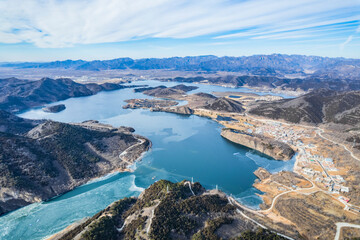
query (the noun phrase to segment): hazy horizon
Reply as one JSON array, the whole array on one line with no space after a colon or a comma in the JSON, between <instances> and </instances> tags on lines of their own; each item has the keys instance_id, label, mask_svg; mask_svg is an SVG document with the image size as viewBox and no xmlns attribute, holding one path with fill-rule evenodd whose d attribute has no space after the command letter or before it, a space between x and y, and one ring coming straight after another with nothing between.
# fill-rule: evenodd
<instances>
[{"instance_id":1,"label":"hazy horizon","mask_svg":"<svg viewBox=\"0 0 360 240\"><path fill-rule=\"evenodd\" d=\"M108 61L112 60L130 58L134 60L147 59L164 59L177 58L198 57L213 56L218 58L229 57L239 58L243 57L262 56L280 55L287 56L299 56L314 57L333 58L360 60L360 57L356 58L346 57L331 57L315 55L295 54L286 54L276 53L272 53L270 54L254 54L250 55L232 56L227 55L221 56L214 55L210 54L204 55L198 55L180 56L158 57L144 57L134 58L125 56L123 57L119 57L104 59L60 59L45 61L47 60L41 61L1 61L0 63L18 63L35 62L42 63L53 62L74 61Z\"/></svg>"}]
</instances>

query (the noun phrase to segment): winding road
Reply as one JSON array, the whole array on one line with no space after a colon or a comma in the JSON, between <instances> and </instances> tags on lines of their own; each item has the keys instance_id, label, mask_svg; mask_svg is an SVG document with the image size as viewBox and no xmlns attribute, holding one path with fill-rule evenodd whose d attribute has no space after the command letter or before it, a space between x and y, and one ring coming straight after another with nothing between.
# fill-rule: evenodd
<instances>
[{"instance_id":1,"label":"winding road","mask_svg":"<svg viewBox=\"0 0 360 240\"><path fill-rule=\"evenodd\" d=\"M259 210L258 212L265 213L270 212L273 208L275 204L277 199L283 195L293 192L296 192L301 194L305 194L314 193L318 191L322 191L322 190L317 188L311 180L307 179L312 185L312 187L308 188L300 188L287 191L281 193L275 196L270 207L267 209L263 210ZM313 190L314 188L314 191L308 192L309 190ZM302 192L307 191L304 193Z\"/></svg>"},{"instance_id":2,"label":"winding road","mask_svg":"<svg viewBox=\"0 0 360 240\"><path fill-rule=\"evenodd\" d=\"M121 153L119 155L120 160L121 160L128 163L128 164L132 164L132 163L124 159L123 160L123 156L127 154L129 150L138 146L144 143L145 141L145 139L136 139L140 141L136 144L129 147Z\"/></svg>"}]
</instances>

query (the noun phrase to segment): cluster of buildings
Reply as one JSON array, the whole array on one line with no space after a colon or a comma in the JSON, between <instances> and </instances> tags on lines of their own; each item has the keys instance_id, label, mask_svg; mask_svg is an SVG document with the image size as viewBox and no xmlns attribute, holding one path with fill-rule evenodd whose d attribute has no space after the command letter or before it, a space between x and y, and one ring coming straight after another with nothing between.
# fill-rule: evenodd
<instances>
[{"instance_id":1,"label":"cluster of buildings","mask_svg":"<svg viewBox=\"0 0 360 240\"><path fill-rule=\"evenodd\" d=\"M354 212L360 214L360 207L353 205L349 203L351 199L341 194L347 195L351 190L350 188L346 186L346 181L343 176L339 175L339 169L336 167L332 158L322 156L314 153L313 149L318 147L314 144L305 144L302 139L311 137L311 133L309 130L298 128L291 128L281 123L267 122L268 123L255 127L254 125L246 124L248 129L248 134L253 132L256 134L267 135L279 141L281 141L298 148L297 162L296 166L301 173L305 177L326 189L331 194L336 194L337 199L341 202L345 204L345 210ZM292 189L296 189L295 185ZM278 189L282 191L286 189Z\"/></svg>"},{"instance_id":2,"label":"cluster of buildings","mask_svg":"<svg viewBox=\"0 0 360 240\"><path fill-rule=\"evenodd\" d=\"M323 156L317 155L313 155L308 152L304 151L304 153L300 159L300 164L305 167L305 166L309 166L307 165L317 163L326 171L324 172L333 171L339 171L335 166L332 158L324 158ZM339 178L342 178L340 175Z\"/></svg>"},{"instance_id":3,"label":"cluster of buildings","mask_svg":"<svg viewBox=\"0 0 360 240\"><path fill-rule=\"evenodd\" d=\"M312 155L308 152L303 151L303 154L299 158L299 166L301 166L303 174L311 178L316 182L323 184L327 188L329 192L338 194L340 193L349 192L349 187L343 186L346 182L341 175L337 175L329 174L329 171L338 171L334 164L333 159L329 158L325 158L319 155ZM311 168L311 164L318 164L322 169L322 171L318 171Z\"/></svg>"},{"instance_id":4,"label":"cluster of buildings","mask_svg":"<svg viewBox=\"0 0 360 240\"><path fill-rule=\"evenodd\" d=\"M263 135L270 135L275 138L275 139L286 143L295 146L304 146L304 144L300 139L300 138L305 137L310 137L310 135L305 131L307 130L295 130L287 127L280 123L271 122L260 126L255 129L255 133Z\"/></svg>"},{"instance_id":5,"label":"cluster of buildings","mask_svg":"<svg viewBox=\"0 0 360 240\"><path fill-rule=\"evenodd\" d=\"M346 186L346 182L342 176L334 173L340 170L336 168L332 158L326 158L320 155L313 155L310 150L317 147L313 144L304 144L301 139L310 137L310 133L306 130L302 129L297 130L288 127L280 123L270 122L254 128L255 134L269 135L279 141L281 141L293 146L297 146L299 150L298 159L298 167L300 167L303 175L325 187L331 193L336 194L347 193L351 190ZM345 203L349 203L350 199L344 196L340 196L339 200Z\"/></svg>"}]
</instances>

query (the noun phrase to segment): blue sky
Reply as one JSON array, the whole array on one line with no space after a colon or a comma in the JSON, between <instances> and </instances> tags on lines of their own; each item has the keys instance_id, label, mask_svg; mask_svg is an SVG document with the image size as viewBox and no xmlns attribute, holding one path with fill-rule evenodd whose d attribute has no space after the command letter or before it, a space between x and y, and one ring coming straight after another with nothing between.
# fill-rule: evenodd
<instances>
[{"instance_id":1,"label":"blue sky","mask_svg":"<svg viewBox=\"0 0 360 240\"><path fill-rule=\"evenodd\" d=\"M313 55L336 57L360 58L360 0L279 0L273 1L263 0L142 0L14 0L0 0L0 61L42 61L72 59L109 59L121 57L143 58L148 57L164 57L198 55L236 56L279 53Z\"/></svg>"}]
</instances>

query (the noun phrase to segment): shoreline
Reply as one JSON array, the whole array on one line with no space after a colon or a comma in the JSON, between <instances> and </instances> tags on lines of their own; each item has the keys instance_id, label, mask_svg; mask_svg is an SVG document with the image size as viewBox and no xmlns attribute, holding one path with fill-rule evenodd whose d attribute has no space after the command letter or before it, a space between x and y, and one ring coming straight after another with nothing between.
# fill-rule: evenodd
<instances>
[{"instance_id":1,"label":"shoreline","mask_svg":"<svg viewBox=\"0 0 360 240\"><path fill-rule=\"evenodd\" d=\"M204 82L182 82L174 81L167 79L161 79L153 78L147 80L165 82L170 82L182 84L194 84L198 85L199 84L212 86L216 86L228 88L239 89L246 89L250 90L254 93L260 95L257 93L264 93L264 95L266 95L277 94L274 96L283 95L284 95L288 97L297 97L304 94L309 93L306 91L302 91L304 90L298 91L300 92L293 90L286 90L274 88L262 87L258 87L246 85L240 86L235 86L231 84L220 84ZM133 81L144 81L144 79L137 79ZM243 92L246 93L248 92Z\"/></svg>"},{"instance_id":2,"label":"shoreline","mask_svg":"<svg viewBox=\"0 0 360 240\"><path fill-rule=\"evenodd\" d=\"M219 124L223 127L223 129L227 128L227 126L222 123L221 120L217 120L214 116L221 115L225 113L212 110L208 110L194 107L196 108L193 108L193 113L188 115L195 115L201 117L209 118L213 121ZM260 151L254 148L237 143L228 139L227 140L231 142L232 142L241 146L248 147L248 148L260 153L260 154L264 154L272 159L272 160L277 161L282 161L286 162L291 161L295 158L295 159L294 163L293 163L290 171L293 172L296 165L296 161L298 153L298 151L294 149L294 154L292 154L290 158L286 159L277 159L274 157ZM166 108L159 108L158 111L163 112L165 112L177 114L182 114L177 112L166 111ZM224 114L229 114L232 116L244 116L244 113L226 113ZM192 83L196 85L199 84L220 86L224 87L223 85L219 85L206 83ZM286 166L285 166L272 173L277 173L286 170ZM264 202L263 198L257 194L255 195L261 198L262 203L258 204L256 207L260 209L260 205ZM249 208L254 208L254 206L252 205L247 205L244 203L238 202L243 205L244 205ZM150 111L153 111L153 109L145 107L141 107L142 109L146 109ZM188 103L185 107L189 105L189 101L190 100L184 99L186 100L182 99L180 100L187 101ZM262 192L261 190L253 186L251 187ZM164 98L153 97L153 99L162 99ZM156 81L160 81L162 80L154 79L152 80ZM178 99L171 98L171 100L175 100L177 101ZM166 82L176 82L174 81L163 81ZM257 169L252 173L254 174ZM255 93L251 93L256 95L258 95ZM254 181L253 185L256 182ZM175 83L179 83L181 82L177 82ZM236 89L236 87L232 88ZM254 195L250 195L248 196L252 196ZM247 89L251 90L250 88ZM256 211L255 208L254 211ZM246 91L245 94L247 93ZM192 95L187 95L190 96Z\"/></svg>"},{"instance_id":3,"label":"shoreline","mask_svg":"<svg viewBox=\"0 0 360 240\"><path fill-rule=\"evenodd\" d=\"M74 189L68 191L71 191L75 189L77 187L79 187L83 185L87 184L92 181L106 177L111 174L114 174L115 172L119 173L124 172L130 172L134 171L130 168L129 167L142 159L145 156L141 156L138 158L131 164L126 165L126 167L124 168L120 168L112 170L112 171L105 175L97 177L90 179L85 183L75 187ZM218 123L224 126L221 122L214 119L211 119ZM148 153L150 151L143 151L141 155ZM55 198L60 196L64 194L62 194L55 197ZM240 203L238 204L242 205L244 204ZM227 196L229 196L228 193ZM250 208L252 207L250 206L249 206ZM202 115L197 115L200 116ZM254 211L256 211L255 209ZM150 142L151 144L151 141ZM151 145L150 146L151 148Z\"/></svg>"},{"instance_id":4,"label":"shoreline","mask_svg":"<svg viewBox=\"0 0 360 240\"><path fill-rule=\"evenodd\" d=\"M139 142L130 146L119 154L126 153L123 155L129 155L128 160L124 160L120 158L120 162L118 167L114 166L113 165L113 169L104 168L100 169L98 177L97 176L75 180L73 179L66 185L68 189L54 196L48 198L40 199L30 202L30 201L26 204L10 211L5 212L2 214L0 216L1 217L5 216L30 205L37 203L47 203L60 197L74 190L79 187L80 187L97 182L105 180L114 176L119 173L127 172L131 172L135 171L131 167L136 164L136 162L140 161L151 148L153 143L147 138L143 136L136 134L132 134ZM145 145L141 152L136 152L136 147L143 145L144 143ZM76 125L80 125L83 123L71 123ZM20 197L15 199L21 199ZM7 201L3 202L6 203Z\"/></svg>"}]
</instances>

